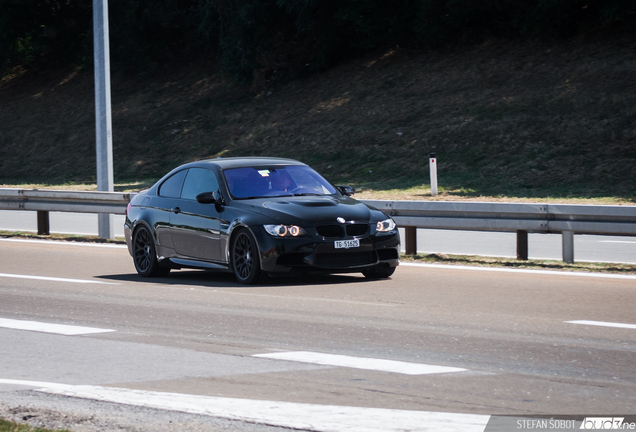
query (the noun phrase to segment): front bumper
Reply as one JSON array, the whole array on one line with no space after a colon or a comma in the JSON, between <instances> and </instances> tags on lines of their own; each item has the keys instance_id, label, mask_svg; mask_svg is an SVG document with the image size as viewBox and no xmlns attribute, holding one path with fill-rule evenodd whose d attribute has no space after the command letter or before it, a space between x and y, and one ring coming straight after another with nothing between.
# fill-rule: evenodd
<instances>
[{"instance_id":1,"label":"front bumper","mask_svg":"<svg viewBox=\"0 0 636 432\"><path fill-rule=\"evenodd\" d=\"M314 270L334 273L359 271L379 265L394 267L399 265L400 238L397 230L387 233L375 233L359 237L337 239L325 238L310 230L308 235L296 238L290 237L274 237L266 233L262 227L257 227L252 229L260 249L262 270L272 273L285 273L294 270ZM336 249L335 240L358 239L360 243L359 247L347 249Z\"/></svg>"}]
</instances>

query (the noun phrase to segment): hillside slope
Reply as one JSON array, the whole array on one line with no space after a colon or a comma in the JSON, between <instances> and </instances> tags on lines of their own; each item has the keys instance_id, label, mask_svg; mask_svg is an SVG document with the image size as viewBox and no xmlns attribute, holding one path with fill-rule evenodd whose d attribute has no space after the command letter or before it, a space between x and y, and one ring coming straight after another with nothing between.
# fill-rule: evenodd
<instances>
[{"instance_id":1,"label":"hillside slope","mask_svg":"<svg viewBox=\"0 0 636 432\"><path fill-rule=\"evenodd\" d=\"M290 157L307 162L336 182L346 182L374 190L416 187L429 184L428 156L433 150L438 156L439 184L448 196L572 197L620 197L627 202L636 202L636 42L635 38L588 37L555 43L535 42L497 42L436 52L407 52L396 50L344 64L327 72L281 85L258 83L252 88L240 86L216 72L215 65L200 64L158 69L144 76L126 77L113 71L112 93L115 181L120 183L155 179L177 164L195 159L241 155L264 155ZM94 182L94 112L92 71L30 71L0 84L0 184Z\"/></svg>"}]
</instances>

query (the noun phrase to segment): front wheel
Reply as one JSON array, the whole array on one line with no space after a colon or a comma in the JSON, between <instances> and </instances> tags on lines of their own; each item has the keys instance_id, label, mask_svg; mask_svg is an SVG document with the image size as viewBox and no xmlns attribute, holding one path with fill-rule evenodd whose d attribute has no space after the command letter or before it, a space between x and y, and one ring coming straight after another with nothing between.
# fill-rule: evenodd
<instances>
[{"instance_id":1,"label":"front wheel","mask_svg":"<svg viewBox=\"0 0 636 432\"><path fill-rule=\"evenodd\" d=\"M133 258L136 270L141 277L150 277L165 276L170 272L170 268L161 266L158 261L156 255L156 251L153 239L149 229L144 226L141 226L135 231L133 239Z\"/></svg>"},{"instance_id":2,"label":"front wheel","mask_svg":"<svg viewBox=\"0 0 636 432\"><path fill-rule=\"evenodd\" d=\"M232 268L235 276L239 283L250 285L264 282L268 275L261 270L260 264L258 247L256 241L253 236L248 230L243 228L233 237L231 250Z\"/></svg>"},{"instance_id":3,"label":"front wheel","mask_svg":"<svg viewBox=\"0 0 636 432\"><path fill-rule=\"evenodd\" d=\"M396 267L391 267L387 265L376 265L376 266L362 271L363 275L368 278L373 279L380 279L389 278L395 271Z\"/></svg>"}]
</instances>

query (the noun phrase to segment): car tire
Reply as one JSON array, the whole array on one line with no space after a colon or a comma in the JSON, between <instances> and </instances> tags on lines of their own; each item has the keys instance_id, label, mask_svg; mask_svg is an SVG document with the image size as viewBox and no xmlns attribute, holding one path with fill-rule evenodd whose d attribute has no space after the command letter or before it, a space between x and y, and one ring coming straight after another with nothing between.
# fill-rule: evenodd
<instances>
[{"instance_id":1,"label":"car tire","mask_svg":"<svg viewBox=\"0 0 636 432\"><path fill-rule=\"evenodd\" d=\"M373 279L380 279L389 278L395 271L396 267L391 267L387 265L376 265L376 266L362 271L363 275L368 278Z\"/></svg>"},{"instance_id":2,"label":"car tire","mask_svg":"<svg viewBox=\"0 0 636 432\"><path fill-rule=\"evenodd\" d=\"M231 250L231 261L232 269L236 278L240 283L248 285L256 284L264 282L267 278L267 273L263 272L260 265L258 246L254 237L249 230L242 228L232 237Z\"/></svg>"},{"instance_id":3,"label":"car tire","mask_svg":"<svg viewBox=\"0 0 636 432\"><path fill-rule=\"evenodd\" d=\"M144 226L140 226L134 233L133 242L133 259L136 270L141 277L154 277L165 276L170 272L170 268L161 266L156 257L156 250L152 234L149 229Z\"/></svg>"}]
</instances>

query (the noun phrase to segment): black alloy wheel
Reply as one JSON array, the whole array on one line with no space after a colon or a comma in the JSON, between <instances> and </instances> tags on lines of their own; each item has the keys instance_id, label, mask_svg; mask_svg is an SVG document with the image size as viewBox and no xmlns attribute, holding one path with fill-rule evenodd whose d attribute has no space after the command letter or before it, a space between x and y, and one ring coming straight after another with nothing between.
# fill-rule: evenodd
<instances>
[{"instance_id":1,"label":"black alloy wheel","mask_svg":"<svg viewBox=\"0 0 636 432\"><path fill-rule=\"evenodd\" d=\"M161 266L157 260L155 246L150 232L146 227L142 226L135 231L133 245L133 258L136 270L141 277L150 277L165 276L170 272L170 268Z\"/></svg>"},{"instance_id":2,"label":"black alloy wheel","mask_svg":"<svg viewBox=\"0 0 636 432\"><path fill-rule=\"evenodd\" d=\"M257 284L265 281L267 274L261 270L257 244L252 234L246 229L242 228L233 238L231 252L232 264L232 268L236 278L241 284Z\"/></svg>"}]
</instances>

